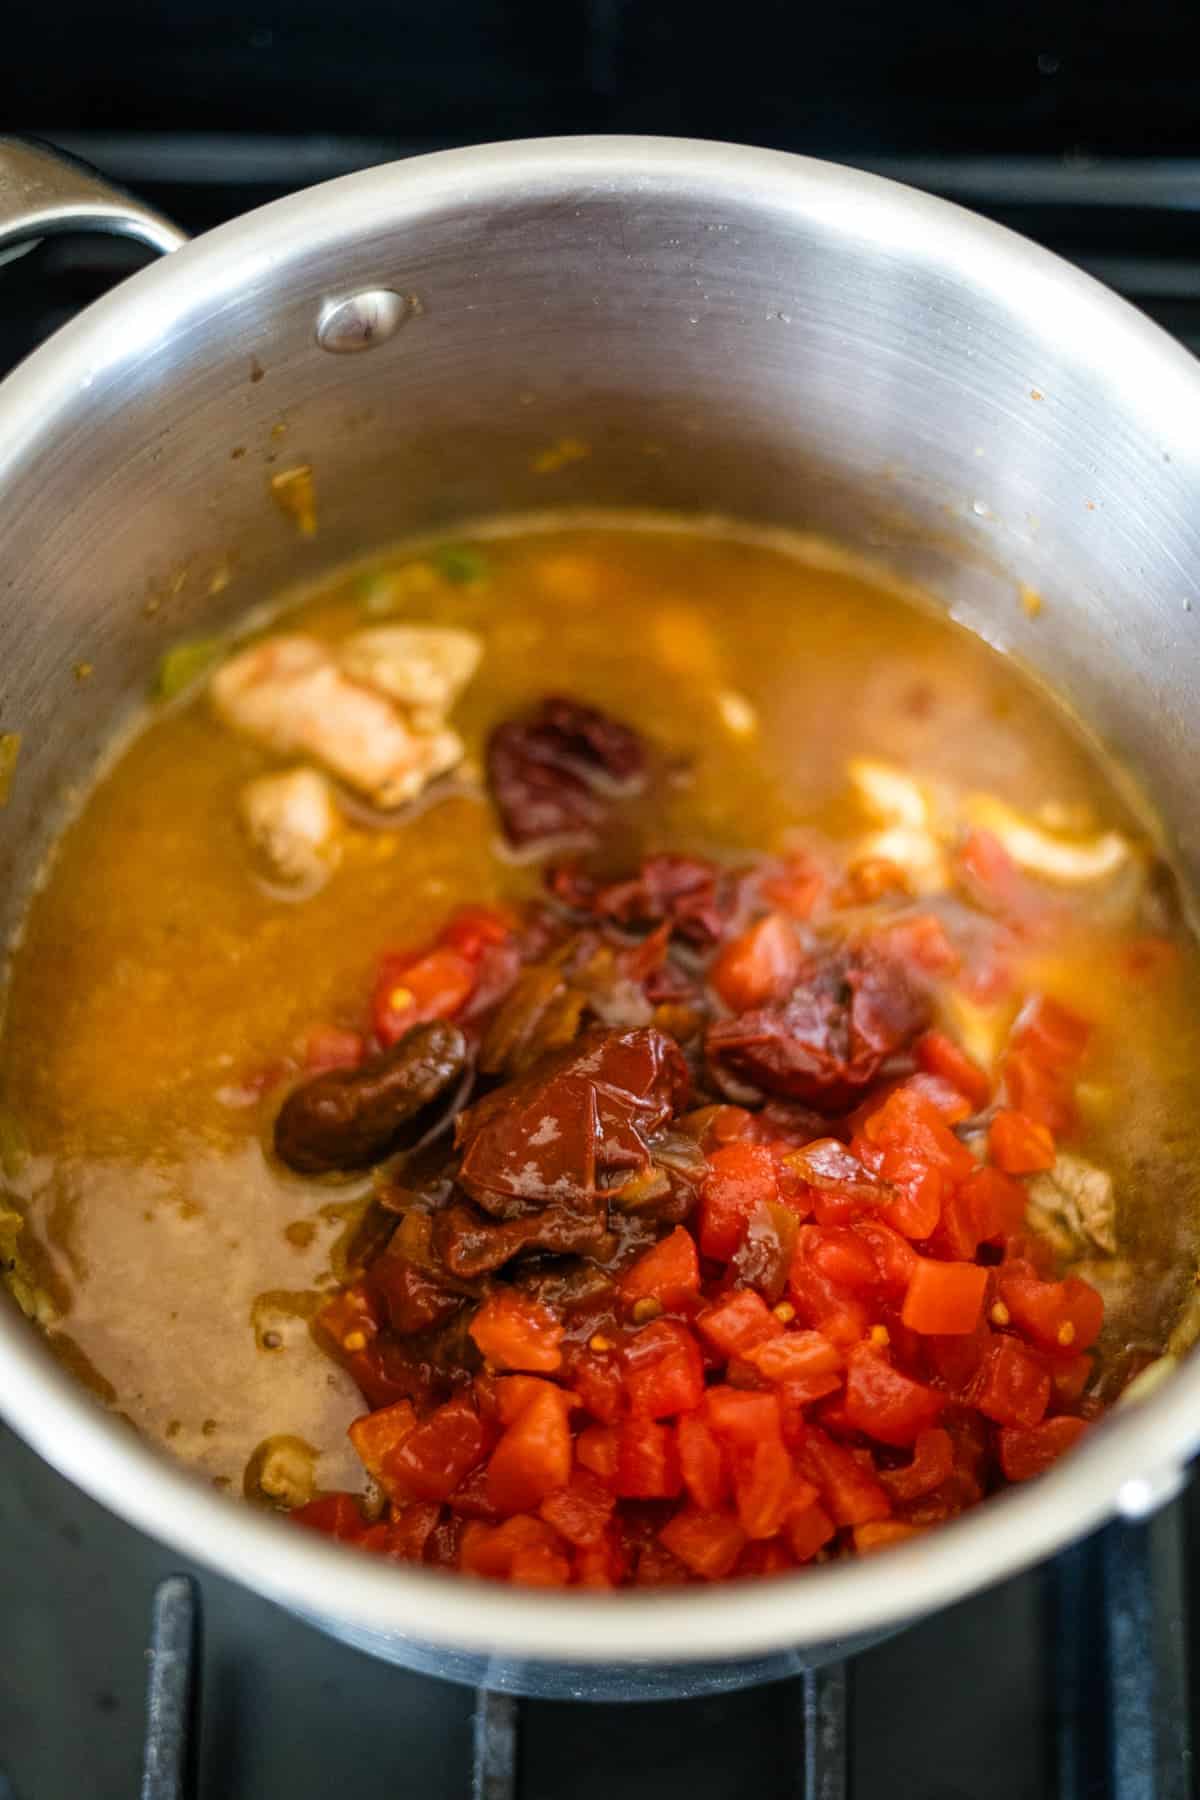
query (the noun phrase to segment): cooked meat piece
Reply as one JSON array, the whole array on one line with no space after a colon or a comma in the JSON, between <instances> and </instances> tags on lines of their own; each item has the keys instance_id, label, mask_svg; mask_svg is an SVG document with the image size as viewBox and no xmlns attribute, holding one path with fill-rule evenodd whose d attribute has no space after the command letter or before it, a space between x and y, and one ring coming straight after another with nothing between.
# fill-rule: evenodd
<instances>
[{"instance_id":1,"label":"cooked meat piece","mask_svg":"<svg viewBox=\"0 0 1200 1800\"><path fill-rule=\"evenodd\" d=\"M453 627L386 625L353 633L339 647L339 662L348 675L390 696L405 707L413 709L414 722L426 727L430 722L439 725L477 669L482 655L482 643L476 634Z\"/></svg>"},{"instance_id":2,"label":"cooked meat piece","mask_svg":"<svg viewBox=\"0 0 1200 1800\"><path fill-rule=\"evenodd\" d=\"M597 1028L473 1107L459 1122L458 1140L462 1153L458 1182L479 1205L500 1219L522 1218L535 1208L553 1206L594 1217L603 1205L603 1188L618 1177L645 1171L652 1157L646 1140L686 1103L690 1082L683 1055L672 1039L652 1027L623 1032Z\"/></svg>"},{"instance_id":3,"label":"cooked meat piece","mask_svg":"<svg viewBox=\"0 0 1200 1800\"><path fill-rule=\"evenodd\" d=\"M430 1129L445 1102L459 1086L469 1061L466 1038L456 1025L437 1020L410 1030L397 1044L355 1069L337 1069L319 1075L292 1091L277 1116L274 1134L275 1152L288 1167L305 1174L364 1168L394 1150L419 1141Z\"/></svg>"},{"instance_id":4,"label":"cooked meat piece","mask_svg":"<svg viewBox=\"0 0 1200 1800\"><path fill-rule=\"evenodd\" d=\"M487 750L488 779L507 839L517 847L568 837L595 842L608 819L617 787L631 787L645 776L646 756L640 737L628 727L593 708L559 697L547 698L531 718L503 722L492 733Z\"/></svg>"},{"instance_id":5,"label":"cooked meat piece","mask_svg":"<svg viewBox=\"0 0 1200 1800\"><path fill-rule=\"evenodd\" d=\"M330 782L321 773L307 767L263 776L247 782L239 797L240 817L250 841L272 874L284 883L298 887L315 888L324 879L338 854L341 823Z\"/></svg>"},{"instance_id":6,"label":"cooked meat piece","mask_svg":"<svg viewBox=\"0 0 1200 1800\"><path fill-rule=\"evenodd\" d=\"M898 964L865 947L817 963L781 1006L754 1010L712 1025L705 1040L709 1061L718 1080L728 1074L762 1092L801 1101L828 1115L848 1110L891 1055L905 1046L928 1021L929 1008Z\"/></svg>"},{"instance_id":7,"label":"cooked meat piece","mask_svg":"<svg viewBox=\"0 0 1200 1800\"><path fill-rule=\"evenodd\" d=\"M394 807L417 796L430 780L454 766L464 754L460 739L449 729L425 733L411 730L390 698L350 678L340 669L331 652L318 641L295 633L268 638L231 657L214 675L210 686L214 705L223 721L280 754L308 754L383 807Z\"/></svg>"},{"instance_id":8,"label":"cooked meat piece","mask_svg":"<svg viewBox=\"0 0 1200 1800\"><path fill-rule=\"evenodd\" d=\"M1073 1154L1059 1151L1053 1168L1029 1181L1030 1201L1052 1218L1061 1220L1076 1241L1089 1240L1099 1248L1113 1254L1117 1250L1115 1193L1111 1174Z\"/></svg>"}]
</instances>

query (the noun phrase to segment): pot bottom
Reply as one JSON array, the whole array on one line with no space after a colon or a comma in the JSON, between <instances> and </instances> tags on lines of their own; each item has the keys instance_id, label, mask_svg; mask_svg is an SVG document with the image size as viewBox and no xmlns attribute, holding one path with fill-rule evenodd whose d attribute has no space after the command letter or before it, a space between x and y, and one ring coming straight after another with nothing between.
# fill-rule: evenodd
<instances>
[{"instance_id":1,"label":"pot bottom","mask_svg":"<svg viewBox=\"0 0 1200 1800\"><path fill-rule=\"evenodd\" d=\"M541 1699L604 1702L645 1702L694 1698L784 1680L833 1662L848 1659L896 1634L893 1628L745 1660L714 1662L596 1664L526 1660L431 1645L396 1634L358 1630L319 1615L301 1612L296 1615L338 1641L380 1659L432 1677L494 1692Z\"/></svg>"}]
</instances>

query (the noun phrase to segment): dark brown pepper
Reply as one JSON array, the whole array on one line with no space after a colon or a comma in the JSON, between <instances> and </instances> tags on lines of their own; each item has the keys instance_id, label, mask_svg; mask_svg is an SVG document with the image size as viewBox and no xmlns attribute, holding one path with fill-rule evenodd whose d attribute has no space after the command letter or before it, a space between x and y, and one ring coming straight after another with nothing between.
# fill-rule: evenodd
<instances>
[{"instance_id":1,"label":"dark brown pepper","mask_svg":"<svg viewBox=\"0 0 1200 1800\"><path fill-rule=\"evenodd\" d=\"M508 841L519 848L564 837L595 843L609 817L616 789L631 788L645 778L646 753L638 733L596 709L563 697L549 697L532 716L504 722L494 729L487 746L488 780Z\"/></svg>"},{"instance_id":2,"label":"dark brown pepper","mask_svg":"<svg viewBox=\"0 0 1200 1800\"><path fill-rule=\"evenodd\" d=\"M459 1028L442 1020L415 1027L391 1048L356 1069L329 1071L292 1090L275 1120L274 1151L288 1167L304 1175L369 1167L389 1152L417 1143L436 1119L436 1105L462 1077L468 1065L467 1041Z\"/></svg>"}]
</instances>

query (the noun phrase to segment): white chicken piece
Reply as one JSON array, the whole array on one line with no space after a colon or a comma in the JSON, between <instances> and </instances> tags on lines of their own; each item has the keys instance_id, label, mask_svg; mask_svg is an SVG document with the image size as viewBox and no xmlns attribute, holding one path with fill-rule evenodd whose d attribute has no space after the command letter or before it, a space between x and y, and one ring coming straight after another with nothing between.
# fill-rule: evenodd
<instances>
[{"instance_id":1,"label":"white chicken piece","mask_svg":"<svg viewBox=\"0 0 1200 1800\"><path fill-rule=\"evenodd\" d=\"M1115 1191L1111 1174L1080 1157L1060 1151L1052 1169L1036 1176L1029 1183L1030 1202L1053 1219L1062 1221L1075 1240L1089 1240L1100 1249L1115 1254L1117 1248Z\"/></svg>"},{"instance_id":2,"label":"white chicken piece","mask_svg":"<svg viewBox=\"0 0 1200 1800\"><path fill-rule=\"evenodd\" d=\"M436 776L458 764L464 751L457 733L445 728L424 732L411 729L390 697L349 677L322 643L301 634L281 634L264 640L231 657L212 677L211 692L215 709L224 722L282 755L307 754L386 810L412 799Z\"/></svg>"},{"instance_id":3,"label":"white chicken piece","mask_svg":"<svg viewBox=\"0 0 1200 1800\"><path fill-rule=\"evenodd\" d=\"M247 836L273 875L289 886L313 890L322 883L337 858L340 848L341 821L329 780L317 770L303 767L279 773L263 775L248 782L239 796L239 812Z\"/></svg>"},{"instance_id":4,"label":"white chicken piece","mask_svg":"<svg viewBox=\"0 0 1200 1800\"><path fill-rule=\"evenodd\" d=\"M982 794L967 797L963 804L963 817L973 826L989 831L998 839L1016 864L1035 876L1064 885L1084 884L1109 878L1125 866L1134 854L1132 844L1121 834L1112 830L1091 837L1066 839L1052 834L995 796Z\"/></svg>"},{"instance_id":5,"label":"white chicken piece","mask_svg":"<svg viewBox=\"0 0 1200 1800\"><path fill-rule=\"evenodd\" d=\"M928 895L945 890L950 877L945 854L934 829L933 809L926 793L915 779L887 762L860 756L851 760L846 769L864 807L883 827L859 842L859 856L892 862L906 873L912 892Z\"/></svg>"},{"instance_id":6,"label":"white chicken piece","mask_svg":"<svg viewBox=\"0 0 1200 1800\"><path fill-rule=\"evenodd\" d=\"M414 709L414 722L432 721L439 725L477 669L482 655L482 643L476 634L454 627L394 625L366 629L350 635L338 649L341 666L349 676L385 693L405 707Z\"/></svg>"}]
</instances>

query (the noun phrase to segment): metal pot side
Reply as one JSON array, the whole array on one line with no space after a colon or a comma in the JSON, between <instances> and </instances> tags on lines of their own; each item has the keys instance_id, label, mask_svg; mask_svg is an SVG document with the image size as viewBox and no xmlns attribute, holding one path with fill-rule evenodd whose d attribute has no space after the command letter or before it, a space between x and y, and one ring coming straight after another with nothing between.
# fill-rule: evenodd
<instances>
[{"instance_id":1,"label":"metal pot side","mask_svg":"<svg viewBox=\"0 0 1200 1800\"><path fill-rule=\"evenodd\" d=\"M60 333L0 385L0 696L3 726L23 732L20 762L0 827L0 926L11 931L62 809L171 638L218 629L273 590L405 535L476 515L587 504L722 514L827 533L926 586L964 623L1045 675L1129 761L1164 813L1186 872L1200 867L1191 702L1200 653L1200 372L1189 356L1127 305L1045 252L964 212L869 175L783 155L700 142L586 138L489 146L416 159L325 184L218 229L129 280ZM524 1691L604 1696L689 1691L772 1675L817 1661L1031 1564L1118 1511L1140 1515L1175 1490L1200 1433L1200 1364L1190 1361L1154 1395L1109 1420L1053 1474L879 1560L833 1565L769 1583L614 1596L526 1593L374 1564L221 1497L107 1415L65 1375L14 1309L0 1305L0 1412L61 1472L136 1525L374 1653L435 1672ZM311 463L320 530L310 539L267 497L271 474ZM147 216L130 228L165 247L171 232ZM1045 600L1036 620L1018 604L1018 581ZM72 675L81 658L96 671L84 687Z\"/></svg>"}]
</instances>

